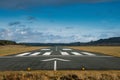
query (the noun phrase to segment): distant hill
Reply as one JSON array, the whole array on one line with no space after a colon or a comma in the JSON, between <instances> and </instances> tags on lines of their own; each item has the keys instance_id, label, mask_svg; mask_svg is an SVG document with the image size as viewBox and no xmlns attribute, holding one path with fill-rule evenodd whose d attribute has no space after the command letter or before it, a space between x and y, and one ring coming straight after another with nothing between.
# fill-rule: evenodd
<instances>
[{"instance_id":1,"label":"distant hill","mask_svg":"<svg viewBox=\"0 0 120 80\"><path fill-rule=\"evenodd\" d=\"M120 37L113 37L111 38L106 39L102 39L95 41L93 41L85 43L80 42L66 43L16 43L15 41L5 40L0 40L0 45L16 45L17 44L22 45L35 46L93 46L91 45L95 46L99 45L100 46L110 46L108 45L113 46L120 46Z\"/></svg>"},{"instance_id":2,"label":"distant hill","mask_svg":"<svg viewBox=\"0 0 120 80\"><path fill-rule=\"evenodd\" d=\"M5 40L0 40L0 45L15 45L17 43L15 41Z\"/></svg>"},{"instance_id":3,"label":"distant hill","mask_svg":"<svg viewBox=\"0 0 120 80\"><path fill-rule=\"evenodd\" d=\"M19 43L22 44L27 45L32 46L30 45L35 46L57 46L55 45L64 46L87 46L91 45L98 46L96 45L105 46L109 46L107 45L114 46L120 46L120 37L113 37L111 38L106 39L102 39L95 41L93 41L85 43L80 42L66 43Z\"/></svg>"},{"instance_id":4,"label":"distant hill","mask_svg":"<svg viewBox=\"0 0 120 80\"><path fill-rule=\"evenodd\" d=\"M89 45L117 45L115 46L120 45L120 37L113 37L111 38L105 39L101 39L96 41L92 41L85 44Z\"/></svg>"}]
</instances>

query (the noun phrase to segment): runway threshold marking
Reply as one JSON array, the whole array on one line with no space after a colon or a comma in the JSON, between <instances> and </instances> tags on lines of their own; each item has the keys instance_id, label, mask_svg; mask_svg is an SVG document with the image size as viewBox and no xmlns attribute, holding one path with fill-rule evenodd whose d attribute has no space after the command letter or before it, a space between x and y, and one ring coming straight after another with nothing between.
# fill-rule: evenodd
<instances>
[{"instance_id":1,"label":"runway threshold marking","mask_svg":"<svg viewBox=\"0 0 120 80\"><path fill-rule=\"evenodd\" d=\"M88 52L80 52L83 54L91 56L95 56L96 55Z\"/></svg>"},{"instance_id":2,"label":"runway threshold marking","mask_svg":"<svg viewBox=\"0 0 120 80\"><path fill-rule=\"evenodd\" d=\"M30 55L28 56L35 56L40 54L40 52L36 52Z\"/></svg>"},{"instance_id":3,"label":"runway threshold marking","mask_svg":"<svg viewBox=\"0 0 120 80\"><path fill-rule=\"evenodd\" d=\"M43 50L51 50L49 49L40 49Z\"/></svg>"},{"instance_id":4,"label":"runway threshold marking","mask_svg":"<svg viewBox=\"0 0 120 80\"><path fill-rule=\"evenodd\" d=\"M50 59L46 59L41 61L54 61L54 71L58 70L57 69L57 61L71 61L69 60L58 58L52 58Z\"/></svg>"},{"instance_id":5,"label":"runway threshold marking","mask_svg":"<svg viewBox=\"0 0 120 80\"><path fill-rule=\"evenodd\" d=\"M77 55L83 55L77 52L71 52L72 54Z\"/></svg>"},{"instance_id":6,"label":"runway threshold marking","mask_svg":"<svg viewBox=\"0 0 120 80\"><path fill-rule=\"evenodd\" d=\"M24 56L30 54L30 52L26 52L28 53L24 53L16 55L17 56Z\"/></svg>"},{"instance_id":7,"label":"runway threshold marking","mask_svg":"<svg viewBox=\"0 0 120 80\"><path fill-rule=\"evenodd\" d=\"M52 51L50 52L46 52L42 55L49 55L53 52Z\"/></svg>"},{"instance_id":8,"label":"runway threshold marking","mask_svg":"<svg viewBox=\"0 0 120 80\"><path fill-rule=\"evenodd\" d=\"M61 49L64 50L73 50L71 49Z\"/></svg>"},{"instance_id":9,"label":"runway threshold marking","mask_svg":"<svg viewBox=\"0 0 120 80\"><path fill-rule=\"evenodd\" d=\"M59 52L63 55L69 55L69 53L65 52L61 52L63 51Z\"/></svg>"}]
</instances>

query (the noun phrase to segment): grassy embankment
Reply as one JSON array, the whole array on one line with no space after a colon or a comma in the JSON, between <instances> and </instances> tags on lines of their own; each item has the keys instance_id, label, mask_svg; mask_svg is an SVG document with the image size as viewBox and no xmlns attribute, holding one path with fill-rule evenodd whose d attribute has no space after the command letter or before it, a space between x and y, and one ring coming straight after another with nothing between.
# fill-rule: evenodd
<instances>
[{"instance_id":1,"label":"grassy embankment","mask_svg":"<svg viewBox=\"0 0 120 80\"><path fill-rule=\"evenodd\" d=\"M20 53L30 51L39 49L44 48L46 47L39 47L33 46L29 46L15 45L8 45L6 46L0 46L0 56L8 55Z\"/></svg>"},{"instance_id":2,"label":"grassy embankment","mask_svg":"<svg viewBox=\"0 0 120 80\"><path fill-rule=\"evenodd\" d=\"M19 71L11 72L5 71L7 72L0 72L0 80L120 80L120 71L98 71L100 72L96 71L28 71L30 72L26 71L27 72L23 71Z\"/></svg>"},{"instance_id":3,"label":"grassy embankment","mask_svg":"<svg viewBox=\"0 0 120 80\"><path fill-rule=\"evenodd\" d=\"M73 47L69 47L69 48L78 49L80 50L94 52L101 53L114 56L119 57L120 57L120 46L77 46L79 47L74 46Z\"/></svg>"}]
</instances>

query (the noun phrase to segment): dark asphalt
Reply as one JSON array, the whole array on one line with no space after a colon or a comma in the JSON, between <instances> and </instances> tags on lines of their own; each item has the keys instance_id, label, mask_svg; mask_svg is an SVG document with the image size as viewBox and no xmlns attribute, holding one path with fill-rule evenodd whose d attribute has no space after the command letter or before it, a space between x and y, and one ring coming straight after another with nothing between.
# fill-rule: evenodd
<instances>
[{"instance_id":1,"label":"dark asphalt","mask_svg":"<svg viewBox=\"0 0 120 80\"><path fill-rule=\"evenodd\" d=\"M26 68L31 68L31 70L53 70L55 69L55 65L54 61L58 62L56 64L56 69L59 70L82 70L80 69L84 67L87 70L120 70L120 58L106 55L101 54L97 53L90 53L95 55L84 54L81 52L85 52L83 51L73 49L69 50L62 50L64 49L68 49L68 48L55 46L55 47L48 48L51 50L37 50L30 52L29 53L29 54L22 56L18 56L14 55L8 56L0 57L0 71L17 70L21 70L19 71L26 70L28 69ZM41 60L51 59L53 58L55 58L69 60L71 61L61 61L56 59L51 61L43 61ZM40 54L33 56L29 56L32 54L37 53L35 52L40 52ZM75 55L70 52L76 52L82 54L80 55ZM47 55L42 55L46 53L45 52L51 52L51 54ZM68 54L69 55L65 55L62 53L61 55L61 52L68 52L64 54ZM22 54L24 53L19 53Z\"/></svg>"}]
</instances>

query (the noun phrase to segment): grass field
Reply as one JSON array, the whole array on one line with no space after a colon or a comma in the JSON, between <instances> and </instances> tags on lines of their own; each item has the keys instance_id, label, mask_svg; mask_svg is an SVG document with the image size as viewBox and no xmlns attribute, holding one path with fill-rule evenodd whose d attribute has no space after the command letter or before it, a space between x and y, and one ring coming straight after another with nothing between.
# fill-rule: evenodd
<instances>
[{"instance_id":1,"label":"grass field","mask_svg":"<svg viewBox=\"0 0 120 80\"><path fill-rule=\"evenodd\" d=\"M80 50L94 52L101 53L114 56L120 57L120 46L80 46L78 47L74 46L72 47L68 47L70 48L79 49Z\"/></svg>"},{"instance_id":2,"label":"grass field","mask_svg":"<svg viewBox=\"0 0 120 80\"><path fill-rule=\"evenodd\" d=\"M5 72L0 72L0 80L120 80L120 71L22 71L16 72L18 71L11 72L7 71Z\"/></svg>"},{"instance_id":3,"label":"grass field","mask_svg":"<svg viewBox=\"0 0 120 80\"><path fill-rule=\"evenodd\" d=\"M19 53L23 52L30 51L38 49L44 48L46 47L41 47L29 46L15 45L9 45L5 46L0 46L0 56L8 55L13 54Z\"/></svg>"}]
</instances>

